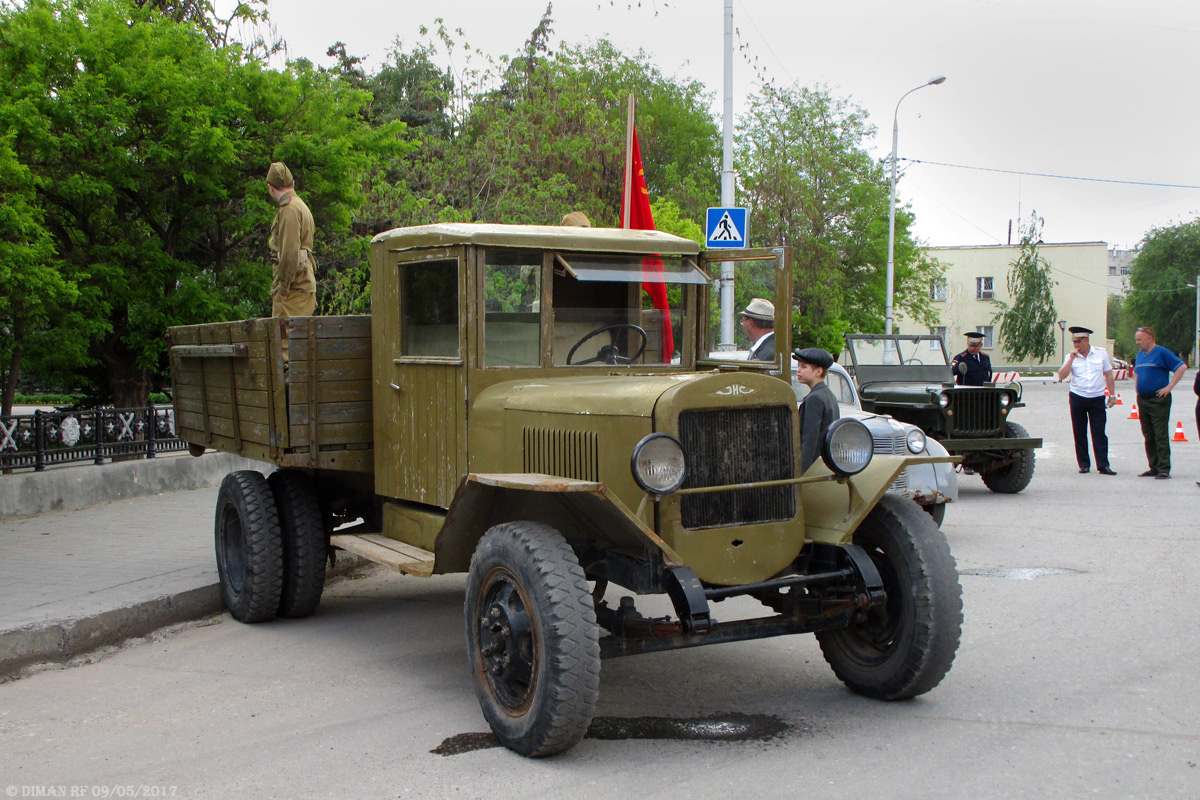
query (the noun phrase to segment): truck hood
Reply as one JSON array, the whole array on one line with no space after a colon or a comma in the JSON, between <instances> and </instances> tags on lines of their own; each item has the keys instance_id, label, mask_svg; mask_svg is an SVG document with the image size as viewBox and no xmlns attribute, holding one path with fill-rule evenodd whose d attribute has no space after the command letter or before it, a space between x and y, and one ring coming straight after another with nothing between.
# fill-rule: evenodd
<instances>
[{"instance_id":1,"label":"truck hood","mask_svg":"<svg viewBox=\"0 0 1200 800\"><path fill-rule=\"evenodd\" d=\"M474 407L475 413L493 410L522 411L562 414L638 417L652 417L657 400L669 389L710 377L713 373L700 374L690 373L681 375L635 376L600 375L573 377L561 377L514 381L497 384L483 391L477 399Z\"/></svg>"}]
</instances>

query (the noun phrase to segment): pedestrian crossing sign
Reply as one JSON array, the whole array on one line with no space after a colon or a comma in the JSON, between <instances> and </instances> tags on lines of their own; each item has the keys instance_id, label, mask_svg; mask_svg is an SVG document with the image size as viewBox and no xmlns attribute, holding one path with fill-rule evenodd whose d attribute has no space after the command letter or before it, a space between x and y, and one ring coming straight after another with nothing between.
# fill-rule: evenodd
<instances>
[{"instance_id":1,"label":"pedestrian crossing sign","mask_svg":"<svg viewBox=\"0 0 1200 800\"><path fill-rule=\"evenodd\" d=\"M728 249L744 249L748 247L747 209L728 207L726 208L708 208L706 226L707 235L706 248L711 249L723 248Z\"/></svg>"}]
</instances>

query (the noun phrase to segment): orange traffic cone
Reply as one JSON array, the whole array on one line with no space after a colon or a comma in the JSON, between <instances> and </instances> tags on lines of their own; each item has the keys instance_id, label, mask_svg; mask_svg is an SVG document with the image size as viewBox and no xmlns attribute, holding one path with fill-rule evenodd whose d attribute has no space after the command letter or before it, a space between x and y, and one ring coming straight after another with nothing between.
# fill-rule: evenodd
<instances>
[{"instance_id":1,"label":"orange traffic cone","mask_svg":"<svg viewBox=\"0 0 1200 800\"><path fill-rule=\"evenodd\" d=\"M1140 419L1136 402L1135 400L1132 406L1131 412L1127 419L1136 420Z\"/></svg>"},{"instance_id":2,"label":"orange traffic cone","mask_svg":"<svg viewBox=\"0 0 1200 800\"><path fill-rule=\"evenodd\" d=\"M1117 393L1116 398L1114 405L1121 405L1124 403L1123 402L1119 393Z\"/></svg>"},{"instance_id":3,"label":"orange traffic cone","mask_svg":"<svg viewBox=\"0 0 1200 800\"><path fill-rule=\"evenodd\" d=\"M1172 438L1172 442L1188 442L1183 428L1182 421L1177 422L1177 427Z\"/></svg>"}]
</instances>

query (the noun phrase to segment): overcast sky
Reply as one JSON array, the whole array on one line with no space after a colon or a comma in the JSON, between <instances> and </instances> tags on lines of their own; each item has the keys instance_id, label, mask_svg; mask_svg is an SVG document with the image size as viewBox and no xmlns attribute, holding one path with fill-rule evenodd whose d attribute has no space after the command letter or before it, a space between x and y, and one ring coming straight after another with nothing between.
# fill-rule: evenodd
<instances>
[{"instance_id":1,"label":"overcast sky","mask_svg":"<svg viewBox=\"0 0 1200 800\"><path fill-rule=\"evenodd\" d=\"M864 107L878 131L869 147L881 159L890 153L893 111L902 94L936 75L947 75L946 83L910 94L899 109L899 157L976 168L1144 183L1200 186L1196 152L1200 145L1200 101L1195 90L1200 56L1200 3L1175 0L885 0L734 0L735 53L734 84L735 105L757 89L755 72L747 58L779 83L820 84ZM918 236L930 245L1002 244L1034 210L1045 220L1043 239L1048 242L1103 241L1120 248L1135 247L1149 229L1192 219L1200 212L1200 189L1070 180L901 162L900 201L912 204ZM375 72L398 37L407 49L418 40L418 28L441 16L449 28L462 28L470 44L494 56L516 53L540 19L546 0L439 0L431 4L392 0L271 0L275 31L288 43L289 53L327 66L326 47L340 39ZM606 38L630 53L642 48L665 74L697 79L712 93L714 113L720 112L723 76L723 0L556 0L553 10L555 42L580 43Z\"/></svg>"}]
</instances>

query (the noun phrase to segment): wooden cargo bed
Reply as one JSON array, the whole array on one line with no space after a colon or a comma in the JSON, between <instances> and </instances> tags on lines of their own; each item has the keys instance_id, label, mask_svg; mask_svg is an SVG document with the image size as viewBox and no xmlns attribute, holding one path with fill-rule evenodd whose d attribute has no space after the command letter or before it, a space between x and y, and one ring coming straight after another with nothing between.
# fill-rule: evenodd
<instances>
[{"instance_id":1,"label":"wooden cargo bed","mask_svg":"<svg viewBox=\"0 0 1200 800\"><path fill-rule=\"evenodd\" d=\"M291 318L284 323L270 318L174 327L168 331L177 433L185 441L282 466L373 472L370 315ZM287 362L283 359L285 336L287 340Z\"/></svg>"}]
</instances>

